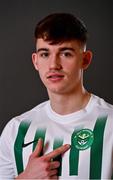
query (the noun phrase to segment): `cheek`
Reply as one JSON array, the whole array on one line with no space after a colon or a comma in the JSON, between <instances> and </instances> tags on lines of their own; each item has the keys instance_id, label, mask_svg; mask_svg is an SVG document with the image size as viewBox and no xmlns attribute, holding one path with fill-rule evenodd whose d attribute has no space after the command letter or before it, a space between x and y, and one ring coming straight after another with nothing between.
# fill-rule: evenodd
<instances>
[{"instance_id":1,"label":"cheek","mask_svg":"<svg viewBox=\"0 0 113 180\"><path fill-rule=\"evenodd\" d=\"M40 77L43 77L45 73L45 70L44 69L39 67L39 71L38 69Z\"/></svg>"},{"instance_id":2,"label":"cheek","mask_svg":"<svg viewBox=\"0 0 113 180\"><path fill-rule=\"evenodd\" d=\"M65 72L66 70L69 74L76 73L80 68L79 64L75 63L67 63L69 64L64 64L63 68L64 66L63 70L64 69Z\"/></svg>"},{"instance_id":3,"label":"cheek","mask_svg":"<svg viewBox=\"0 0 113 180\"><path fill-rule=\"evenodd\" d=\"M75 64L77 65L73 64L73 66L68 66L67 69L68 67L67 71L68 69L68 75L69 75L71 80L74 81L76 81L78 79L79 81L82 75L82 70L79 64Z\"/></svg>"},{"instance_id":4,"label":"cheek","mask_svg":"<svg viewBox=\"0 0 113 180\"><path fill-rule=\"evenodd\" d=\"M46 71L47 67L46 63L43 63L39 61L38 64L38 68L40 73L44 73L42 72Z\"/></svg>"},{"instance_id":5,"label":"cheek","mask_svg":"<svg viewBox=\"0 0 113 180\"><path fill-rule=\"evenodd\" d=\"M47 69L46 65L40 64L39 63L38 69L39 75L42 81L45 79L47 71Z\"/></svg>"},{"instance_id":6,"label":"cheek","mask_svg":"<svg viewBox=\"0 0 113 180\"><path fill-rule=\"evenodd\" d=\"M45 84L46 80L45 77L46 77L44 73L44 71L39 71L39 76L42 82Z\"/></svg>"}]
</instances>

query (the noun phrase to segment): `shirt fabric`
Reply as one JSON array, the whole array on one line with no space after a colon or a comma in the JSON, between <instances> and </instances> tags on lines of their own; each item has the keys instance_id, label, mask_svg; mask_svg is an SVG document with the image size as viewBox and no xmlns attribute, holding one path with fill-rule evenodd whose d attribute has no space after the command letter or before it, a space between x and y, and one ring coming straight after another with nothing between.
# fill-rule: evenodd
<instances>
[{"instance_id":1,"label":"shirt fabric","mask_svg":"<svg viewBox=\"0 0 113 180\"><path fill-rule=\"evenodd\" d=\"M55 159L60 161L60 166L58 170L59 179L111 179L112 174L113 170L112 171L113 164L112 160L113 154L113 106L109 104L102 99L92 94L90 99L88 103L85 108L73 113L65 115L60 115L53 111L50 104L50 101L47 101L38 105L31 110L21 115L14 118L7 124L2 133L0 140L0 180L7 179L13 179L20 173L24 170L28 162L29 157L35 148L39 138L42 138L44 143L44 148L42 153L45 154L65 144L70 144L71 148L63 156L59 156ZM47 146L48 143L48 148L46 148Z\"/></svg>"}]
</instances>

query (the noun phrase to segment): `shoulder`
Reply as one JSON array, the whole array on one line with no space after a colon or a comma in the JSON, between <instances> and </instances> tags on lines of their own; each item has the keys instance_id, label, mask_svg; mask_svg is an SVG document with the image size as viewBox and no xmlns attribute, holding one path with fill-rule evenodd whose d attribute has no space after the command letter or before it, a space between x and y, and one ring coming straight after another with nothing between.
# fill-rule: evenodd
<instances>
[{"instance_id":1,"label":"shoulder","mask_svg":"<svg viewBox=\"0 0 113 180\"><path fill-rule=\"evenodd\" d=\"M102 112L106 114L111 115L113 116L113 105L107 102L107 101L100 97L95 95L92 95L94 103L95 106L97 110L101 113Z\"/></svg>"},{"instance_id":2,"label":"shoulder","mask_svg":"<svg viewBox=\"0 0 113 180\"><path fill-rule=\"evenodd\" d=\"M44 101L46 102L43 102L39 104L30 110L24 113L23 113L20 115L16 117L15 118L21 121L21 120L26 119L32 118L32 116L33 116L38 113L38 114L46 110L45 109L45 108L49 101Z\"/></svg>"},{"instance_id":3,"label":"shoulder","mask_svg":"<svg viewBox=\"0 0 113 180\"><path fill-rule=\"evenodd\" d=\"M19 115L11 119L6 125L2 133L1 137L6 136L12 137L16 136L20 125L23 124L24 126L29 125L31 121L35 119L36 117L40 116L40 114L44 113L46 105L48 104L48 101L44 101L46 102L41 103L35 107L30 110Z\"/></svg>"}]
</instances>

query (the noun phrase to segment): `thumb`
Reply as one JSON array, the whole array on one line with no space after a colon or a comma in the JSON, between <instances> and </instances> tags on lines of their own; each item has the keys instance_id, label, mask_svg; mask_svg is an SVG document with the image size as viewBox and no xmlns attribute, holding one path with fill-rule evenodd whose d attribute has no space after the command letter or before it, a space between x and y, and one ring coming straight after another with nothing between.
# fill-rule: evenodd
<instances>
[{"instance_id":1,"label":"thumb","mask_svg":"<svg viewBox=\"0 0 113 180\"><path fill-rule=\"evenodd\" d=\"M42 151L43 145L43 140L40 138L38 141L38 142L34 151L32 154L32 157L39 157Z\"/></svg>"}]
</instances>

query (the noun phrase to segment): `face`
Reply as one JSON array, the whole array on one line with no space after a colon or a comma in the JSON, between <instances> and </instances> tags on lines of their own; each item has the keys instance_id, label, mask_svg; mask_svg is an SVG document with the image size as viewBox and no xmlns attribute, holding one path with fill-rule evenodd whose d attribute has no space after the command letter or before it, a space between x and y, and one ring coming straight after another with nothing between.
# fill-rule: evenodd
<instances>
[{"instance_id":1,"label":"face","mask_svg":"<svg viewBox=\"0 0 113 180\"><path fill-rule=\"evenodd\" d=\"M79 44L81 43L75 40L73 41L63 42L62 44L58 44L52 45L40 38L40 39L37 40L37 42L36 46L37 52L32 54L32 60L36 70L38 71L41 79L47 89L49 94L51 93L60 94L67 94L72 93L78 90L82 87L82 82L83 70L87 68L89 65L91 61L91 52L89 51L85 51L82 45Z\"/></svg>"}]
</instances>

